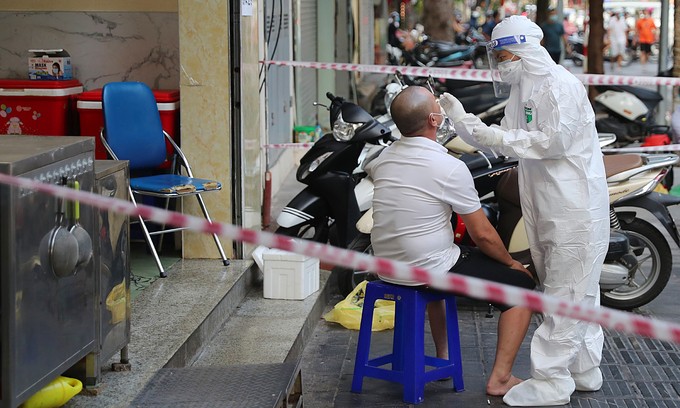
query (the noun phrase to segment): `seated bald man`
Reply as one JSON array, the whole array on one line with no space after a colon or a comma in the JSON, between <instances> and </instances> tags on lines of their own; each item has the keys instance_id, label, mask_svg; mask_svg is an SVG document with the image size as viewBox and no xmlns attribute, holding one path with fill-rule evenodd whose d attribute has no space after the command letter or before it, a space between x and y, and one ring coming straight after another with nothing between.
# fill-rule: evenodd
<instances>
[{"instance_id":1,"label":"seated bald man","mask_svg":"<svg viewBox=\"0 0 680 408\"><path fill-rule=\"evenodd\" d=\"M375 255L426 268L434 274L456 273L529 289L533 289L535 285L530 273L508 253L496 231L487 219L481 207L471 174L465 164L447 153L447 149L436 142L436 131L445 119L434 95L423 87L411 86L402 91L394 100L390 109L394 121L403 137L385 149L377 158L367 165L366 170L374 182L373 212L374 227L371 233L371 241ZM501 314L498 325L498 336L495 361L485 389L489 395L501 396L521 381L512 375L512 366L529 324L532 311L523 307L510 307L498 304ZM427 309L437 357L448 358L445 316L445 305L442 301L430 303ZM477 248L455 245L451 221L452 211L461 216ZM391 283L416 286L421 282L397 280L380 277Z\"/></svg>"}]
</instances>

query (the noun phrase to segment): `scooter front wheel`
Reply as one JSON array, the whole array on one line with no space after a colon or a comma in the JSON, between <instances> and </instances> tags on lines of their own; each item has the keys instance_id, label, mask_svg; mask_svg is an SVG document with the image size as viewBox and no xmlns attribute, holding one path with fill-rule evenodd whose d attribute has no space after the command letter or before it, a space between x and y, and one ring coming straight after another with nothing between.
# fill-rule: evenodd
<instances>
[{"instance_id":1,"label":"scooter front wheel","mask_svg":"<svg viewBox=\"0 0 680 408\"><path fill-rule=\"evenodd\" d=\"M338 276L338 286L340 291L343 296L347 296L356 286L364 280L374 280L378 278L371 271L348 268L338 266L333 269L333 273ZM372 255L373 253L369 234L360 234L350 243L348 249L354 251L367 254Z\"/></svg>"},{"instance_id":2,"label":"scooter front wheel","mask_svg":"<svg viewBox=\"0 0 680 408\"><path fill-rule=\"evenodd\" d=\"M637 218L629 223L622 223L622 229L629 237L632 254L636 257L638 264L630 275L627 283L611 291L602 293L601 305L623 310L630 310L644 305L655 299L664 289L671 275L672 267L672 255L668 242L661 232L649 222Z\"/></svg>"}]
</instances>

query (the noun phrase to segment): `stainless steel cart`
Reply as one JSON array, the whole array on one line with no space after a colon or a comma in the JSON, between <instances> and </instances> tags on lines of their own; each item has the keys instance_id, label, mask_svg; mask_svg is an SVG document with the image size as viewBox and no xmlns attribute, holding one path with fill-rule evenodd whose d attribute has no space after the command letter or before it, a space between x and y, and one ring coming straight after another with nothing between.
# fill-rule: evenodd
<instances>
[{"instance_id":1,"label":"stainless steel cart","mask_svg":"<svg viewBox=\"0 0 680 408\"><path fill-rule=\"evenodd\" d=\"M97 295L97 335L98 351L96 375L100 376L102 367L119 351L121 352L120 363L114 363L114 370L129 370L127 348L130 338L130 292L129 217L123 214L102 210L95 213L95 238L94 242L95 260L95 277L98 290ZM94 191L101 195L128 201L129 170L127 161L97 160L95 164L95 180Z\"/></svg>"},{"instance_id":2,"label":"stainless steel cart","mask_svg":"<svg viewBox=\"0 0 680 408\"><path fill-rule=\"evenodd\" d=\"M60 218L61 207L56 199L45 194L0 184L0 319L2 327L0 335L0 364L1 406L14 408L77 362L94 357L95 339L95 296L94 257L60 273L55 272L57 263L50 254L58 251L45 251L45 244L58 224L66 226L72 222ZM0 137L0 172L56 184L78 181L82 190L91 192L94 184L94 139L81 137L4 136ZM85 206L81 208L80 223L91 237L93 229L93 211Z\"/></svg>"}]
</instances>

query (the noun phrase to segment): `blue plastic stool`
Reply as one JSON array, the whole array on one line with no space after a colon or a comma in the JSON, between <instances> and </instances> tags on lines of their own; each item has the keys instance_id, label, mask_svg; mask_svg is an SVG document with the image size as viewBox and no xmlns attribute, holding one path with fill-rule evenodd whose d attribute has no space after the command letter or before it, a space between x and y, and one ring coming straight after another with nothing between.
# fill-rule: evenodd
<instances>
[{"instance_id":1,"label":"blue plastic stool","mask_svg":"<svg viewBox=\"0 0 680 408\"><path fill-rule=\"evenodd\" d=\"M425 383L451 377L455 391L459 392L464 390L458 321L455 294L436 291L423 287L404 286L391 284L378 280L367 283L363 308L351 391L357 393L361 393L364 376L402 383L404 392L403 400L408 403L417 404L423 401ZM424 355L424 329L426 305L431 301L446 300L446 317L449 359L443 359ZM395 300L395 325L392 353L369 360L373 311L377 299ZM381 367L391 363L391 369ZM426 371L426 366L436 368Z\"/></svg>"}]
</instances>

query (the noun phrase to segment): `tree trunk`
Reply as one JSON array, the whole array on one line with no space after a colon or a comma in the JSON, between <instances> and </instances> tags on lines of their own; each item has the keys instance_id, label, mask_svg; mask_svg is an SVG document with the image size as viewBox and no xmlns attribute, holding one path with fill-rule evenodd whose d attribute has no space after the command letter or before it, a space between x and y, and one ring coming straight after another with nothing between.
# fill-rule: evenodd
<instances>
[{"instance_id":1,"label":"tree trunk","mask_svg":"<svg viewBox=\"0 0 680 408\"><path fill-rule=\"evenodd\" d=\"M452 0L424 0L422 20L425 32L432 40L453 41L454 37L452 24L454 5Z\"/></svg>"},{"instance_id":2,"label":"tree trunk","mask_svg":"<svg viewBox=\"0 0 680 408\"><path fill-rule=\"evenodd\" d=\"M593 74L604 74L604 62L603 53L605 32L603 22L603 4L602 0L594 0L589 2L589 31L587 47L587 72ZM589 86L589 94L591 98L595 96L596 92L594 86Z\"/></svg>"},{"instance_id":3,"label":"tree trunk","mask_svg":"<svg viewBox=\"0 0 680 408\"><path fill-rule=\"evenodd\" d=\"M535 23L540 26L548 19L548 8L550 4L550 0L536 0L536 14Z\"/></svg>"}]
</instances>

